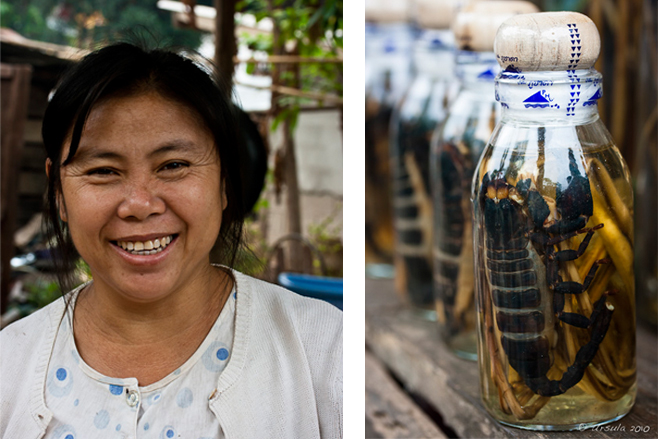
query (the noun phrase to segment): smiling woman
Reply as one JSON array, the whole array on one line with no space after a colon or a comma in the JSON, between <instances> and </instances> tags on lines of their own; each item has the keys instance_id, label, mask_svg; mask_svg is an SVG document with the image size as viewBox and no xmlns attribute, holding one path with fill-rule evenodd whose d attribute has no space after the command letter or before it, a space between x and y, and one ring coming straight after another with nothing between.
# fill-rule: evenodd
<instances>
[{"instance_id":1,"label":"smiling woman","mask_svg":"<svg viewBox=\"0 0 658 439\"><path fill-rule=\"evenodd\" d=\"M235 109L226 96L230 94L193 61L169 51L146 51L128 44L116 44L90 54L64 76L53 96L44 117L43 136L48 155L46 170L49 179L47 228L57 251L58 274L63 291L68 291L75 261L80 257L88 263L93 279L44 309L2 330L0 437L79 438L104 436L104 429L133 437L278 437L329 438L342 436L342 313L331 305L301 296L244 275L231 268L240 245L244 213L238 159L240 143ZM210 261L212 247L220 248L221 261Z\"/></svg>"}]
</instances>

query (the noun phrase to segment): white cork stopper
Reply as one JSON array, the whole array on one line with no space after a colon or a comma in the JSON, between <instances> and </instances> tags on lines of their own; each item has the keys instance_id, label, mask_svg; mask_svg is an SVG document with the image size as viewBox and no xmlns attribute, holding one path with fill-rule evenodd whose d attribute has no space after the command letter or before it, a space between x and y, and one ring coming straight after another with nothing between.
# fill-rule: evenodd
<instances>
[{"instance_id":1,"label":"white cork stopper","mask_svg":"<svg viewBox=\"0 0 658 439\"><path fill-rule=\"evenodd\" d=\"M424 29L449 29L455 18L458 11L462 7L463 0L412 0L411 14L413 19L418 26Z\"/></svg>"},{"instance_id":2,"label":"white cork stopper","mask_svg":"<svg viewBox=\"0 0 658 439\"><path fill-rule=\"evenodd\" d=\"M590 18L577 12L548 12L513 17L505 21L499 29L495 39L494 48L498 61L502 68L518 71L549 71L587 69L591 68L599 56L600 48L600 37L596 26Z\"/></svg>"},{"instance_id":3,"label":"white cork stopper","mask_svg":"<svg viewBox=\"0 0 658 439\"><path fill-rule=\"evenodd\" d=\"M464 7L457 15L453 27L457 47L463 50L482 51L493 51L493 43L499 26L506 20L514 15L540 12L538 8L530 2L509 0L511 1L485 1L472 3Z\"/></svg>"},{"instance_id":4,"label":"white cork stopper","mask_svg":"<svg viewBox=\"0 0 658 439\"><path fill-rule=\"evenodd\" d=\"M410 17L410 2L407 0L365 0L365 20L370 22L385 23L403 23L409 21Z\"/></svg>"}]
</instances>

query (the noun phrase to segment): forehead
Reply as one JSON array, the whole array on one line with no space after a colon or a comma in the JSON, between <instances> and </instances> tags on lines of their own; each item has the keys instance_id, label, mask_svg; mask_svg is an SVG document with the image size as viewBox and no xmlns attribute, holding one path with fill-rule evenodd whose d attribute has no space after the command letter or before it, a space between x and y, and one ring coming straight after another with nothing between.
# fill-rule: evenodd
<instances>
[{"instance_id":1,"label":"forehead","mask_svg":"<svg viewBox=\"0 0 658 439\"><path fill-rule=\"evenodd\" d=\"M107 149L121 151L146 152L170 143L183 144L210 152L215 149L213 135L203 122L199 114L189 106L163 96L153 91L131 95L106 98L97 103L91 110L85 123L76 157L92 149ZM65 158L70 142L70 134L65 144Z\"/></svg>"}]
</instances>

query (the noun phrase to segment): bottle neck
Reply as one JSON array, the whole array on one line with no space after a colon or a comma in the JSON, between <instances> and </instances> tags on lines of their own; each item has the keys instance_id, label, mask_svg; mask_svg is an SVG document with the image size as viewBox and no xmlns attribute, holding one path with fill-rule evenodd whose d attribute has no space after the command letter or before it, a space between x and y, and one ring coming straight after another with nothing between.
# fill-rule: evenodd
<instances>
[{"instance_id":1,"label":"bottle neck","mask_svg":"<svg viewBox=\"0 0 658 439\"><path fill-rule=\"evenodd\" d=\"M579 125L593 121L598 118L598 110L597 101L602 95L601 74L594 69L582 70L548 71L515 73L504 71L496 79L496 98L502 105L502 120L522 123L544 125Z\"/></svg>"},{"instance_id":2,"label":"bottle neck","mask_svg":"<svg viewBox=\"0 0 658 439\"><path fill-rule=\"evenodd\" d=\"M500 67L493 52L485 52L457 51L455 57L455 75L460 81L464 89L470 89L474 91L478 91L491 90L496 76L500 71Z\"/></svg>"},{"instance_id":3,"label":"bottle neck","mask_svg":"<svg viewBox=\"0 0 658 439\"><path fill-rule=\"evenodd\" d=\"M411 26L405 23L390 23L382 24L379 23L375 24L369 24L366 28L365 51L366 57L380 57L390 55L394 55L401 52L408 52L414 43L415 31Z\"/></svg>"},{"instance_id":4,"label":"bottle neck","mask_svg":"<svg viewBox=\"0 0 658 439\"><path fill-rule=\"evenodd\" d=\"M366 40L366 94L381 95L392 102L399 99L410 81L411 71L411 50L413 42L411 29L407 24L378 24L370 28L371 35Z\"/></svg>"},{"instance_id":5,"label":"bottle neck","mask_svg":"<svg viewBox=\"0 0 658 439\"><path fill-rule=\"evenodd\" d=\"M454 36L451 30L429 30L424 30L415 42L413 57L414 67L418 75L432 79L443 80L452 80L454 77Z\"/></svg>"}]
</instances>

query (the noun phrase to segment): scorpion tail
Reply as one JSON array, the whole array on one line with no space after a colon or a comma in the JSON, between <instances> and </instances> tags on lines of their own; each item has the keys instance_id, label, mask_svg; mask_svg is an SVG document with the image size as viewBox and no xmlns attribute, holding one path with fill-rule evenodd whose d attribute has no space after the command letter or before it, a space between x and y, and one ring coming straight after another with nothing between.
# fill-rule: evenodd
<instances>
[{"instance_id":1,"label":"scorpion tail","mask_svg":"<svg viewBox=\"0 0 658 439\"><path fill-rule=\"evenodd\" d=\"M586 369L593 359L597 352L599 347L605 336L609 327L614 309L612 305L606 302L607 292L595 303L590 322L591 332L590 341L580 348L576 355L574 362L564 373L560 380L551 380L544 376L526 380L526 383L534 393L544 396L556 396L564 393L579 382L583 377Z\"/></svg>"}]
</instances>

